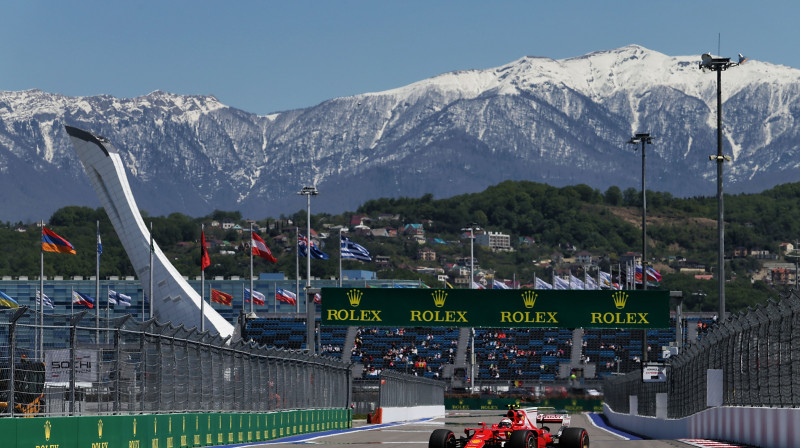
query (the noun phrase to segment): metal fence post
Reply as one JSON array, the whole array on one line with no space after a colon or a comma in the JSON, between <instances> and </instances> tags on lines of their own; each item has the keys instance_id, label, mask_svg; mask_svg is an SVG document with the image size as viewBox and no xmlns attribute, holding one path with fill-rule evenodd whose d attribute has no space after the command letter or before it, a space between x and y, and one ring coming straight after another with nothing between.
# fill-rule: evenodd
<instances>
[{"instance_id":1,"label":"metal fence post","mask_svg":"<svg viewBox=\"0 0 800 448\"><path fill-rule=\"evenodd\" d=\"M16 382L15 378L16 362L16 326L17 320L23 316L29 309L26 305L18 309L11 317L9 320L10 327L8 336L9 340L9 370L8 401L8 408L10 417L14 417L15 408Z\"/></svg>"}]
</instances>

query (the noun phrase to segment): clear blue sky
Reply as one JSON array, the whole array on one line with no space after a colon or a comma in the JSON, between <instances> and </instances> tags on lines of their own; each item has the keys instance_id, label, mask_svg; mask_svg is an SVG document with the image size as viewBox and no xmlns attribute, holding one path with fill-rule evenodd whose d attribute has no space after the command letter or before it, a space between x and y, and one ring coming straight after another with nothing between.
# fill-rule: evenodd
<instances>
[{"instance_id":1,"label":"clear blue sky","mask_svg":"<svg viewBox=\"0 0 800 448\"><path fill-rule=\"evenodd\" d=\"M495 67L528 55L560 59L634 43L673 56L717 52L718 32L721 36L721 55L734 58L739 51L754 59L800 68L800 5L799 1L637 0L417 1L400 0L348 1L331 0L237 1L36 1L0 0L0 90L36 89L73 96L107 94L118 97L136 97L158 89L179 94L211 94L227 105L260 114L312 106L331 98L395 88L448 71Z\"/></svg>"}]
</instances>

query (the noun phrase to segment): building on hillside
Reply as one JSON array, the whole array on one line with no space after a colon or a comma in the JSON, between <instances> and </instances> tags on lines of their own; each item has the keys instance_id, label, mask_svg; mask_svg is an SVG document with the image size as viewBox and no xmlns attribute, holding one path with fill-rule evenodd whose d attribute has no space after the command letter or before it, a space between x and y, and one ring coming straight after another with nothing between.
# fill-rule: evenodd
<instances>
[{"instance_id":1,"label":"building on hillside","mask_svg":"<svg viewBox=\"0 0 800 448\"><path fill-rule=\"evenodd\" d=\"M388 267L391 265L391 261L389 256L381 255L376 255L373 259L377 267Z\"/></svg>"},{"instance_id":2,"label":"building on hillside","mask_svg":"<svg viewBox=\"0 0 800 448\"><path fill-rule=\"evenodd\" d=\"M475 243L496 251L511 251L510 236L499 232L489 232L491 231L475 235Z\"/></svg>"},{"instance_id":3,"label":"building on hillside","mask_svg":"<svg viewBox=\"0 0 800 448\"><path fill-rule=\"evenodd\" d=\"M592 254L587 251L579 251L575 256L575 260L576 264L583 265L583 266L592 265L593 259Z\"/></svg>"},{"instance_id":4,"label":"building on hillside","mask_svg":"<svg viewBox=\"0 0 800 448\"><path fill-rule=\"evenodd\" d=\"M417 255L417 259L424 261L436 261L437 254L432 248L425 247L418 250Z\"/></svg>"},{"instance_id":5,"label":"building on hillside","mask_svg":"<svg viewBox=\"0 0 800 448\"><path fill-rule=\"evenodd\" d=\"M621 255L620 260L622 264L627 264L632 262L636 265L641 265L642 261L642 257L641 253L635 252L628 252Z\"/></svg>"},{"instance_id":6,"label":"building on hillside","mask_svg":"<svg viewBox=\"0 0 800 448\"><path fill-rule=\"evenodd\" d=\"M770 279L773 285L786 285L791 283L790 281L791 273L789 269L779 268L770 270Z\"/></svg>"},{"instance_id":7,"label":"building on hillside","mask_svg":"<svg viewBox=\"0 0 800 448\"><path fill-rule=\"evenodd\" d=\"M402 227L402 233L406 235L424 235L425 232L422 224L407 224Z\"/></svg>"},{"instance_id":8,"label":"building on hillside","mask_svg":"<svg viewBox=\"0 0 800 448\"><path fill-rule=\"evenodd\" d=\"M781 252L785 253L789 253L793 251L794 251L795 247L792 243L788 242L784 242L779 245L779 248Z\"/></svg>"}]
</instances>

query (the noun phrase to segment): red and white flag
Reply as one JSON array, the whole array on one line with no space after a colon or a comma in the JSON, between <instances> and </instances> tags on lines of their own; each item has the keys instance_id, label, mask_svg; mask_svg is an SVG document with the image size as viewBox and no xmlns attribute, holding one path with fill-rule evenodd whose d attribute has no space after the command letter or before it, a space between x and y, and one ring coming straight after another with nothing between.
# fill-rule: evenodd
<instances>
[{"instance_id":1,"label":"red and white flag","mask_svg":"<svg viewBox=\"0 0 800 448\"><path fill-rule=\"evenodd\" d=\"M251 241L252 253L271 262L276 263L277 261L263 240L255 233L251 233L252 237Z\"/></svg>"}]
</instances>

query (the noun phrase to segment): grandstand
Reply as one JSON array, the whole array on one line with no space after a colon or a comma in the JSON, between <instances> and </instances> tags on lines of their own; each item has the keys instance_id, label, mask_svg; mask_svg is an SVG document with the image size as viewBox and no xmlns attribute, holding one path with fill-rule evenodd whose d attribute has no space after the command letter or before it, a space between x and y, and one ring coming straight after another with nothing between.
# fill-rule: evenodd
<instances>
[{"instance_id":1,"label":"grandstand","mask_svg":"<svg viewBox=\"0 0 800 448\"><path fill-rule=\"evenodd\" d=\"M640 368L642 356L642 330L607 329L476 328L474 335L476 382L483 386L503 385L514 381L523 386L566 380L575 372L582 379L597 379L617 373L627 373ZM376 376L385 369L431 378L452 380L454 385L465 379L458 372L469 377L471 352L470 328L430 328L426 327L394 328L320 326L317 318L319 354L354 363L355 375L366 377ZM295 350L303 349L306 331L305 316L286 314L282 316L254 319L247 322L243 337L264 345ZM664 347L675 345L675 318L670 329L647 330L648 361L664 361ZM716 322L711 315L693 313L683 318L682 343L699 340L704 334L703 329Z\"/></svg>"}]
</instances>

